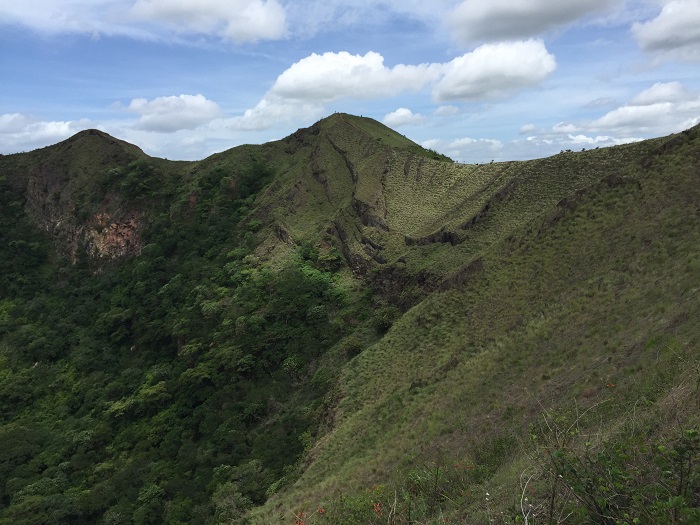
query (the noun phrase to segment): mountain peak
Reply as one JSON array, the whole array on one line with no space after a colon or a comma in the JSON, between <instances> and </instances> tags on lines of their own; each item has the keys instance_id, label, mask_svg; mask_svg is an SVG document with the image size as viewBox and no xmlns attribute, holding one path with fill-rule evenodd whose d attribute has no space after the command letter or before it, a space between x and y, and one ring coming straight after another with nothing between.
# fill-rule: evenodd
<instances>
[{"instance_id":1,"label":"mountain peak","mask_svg":"<svg viewBox=\"0 0 700 525\"><path fill-rule=\"evenodd\" d=\"M87 148L114 148L124 150L131 154L135 154L139 156L144 156L145 154L139 147L128 142L118 139L99 129L88 129L79 132L67 139L53 146L49 146L49 148L55 147L69 149L75 147L75 145L80 145Z\"/></svg>"},{"instance_id":2,"label":"mountain peak","mask_svg":"<svg viewBox=\"0 0 700 525\"><path fill-rule=\"evenodd\" d=\"M78 140L85 137L94 136L110 139L115 139L107 133L95 128L83 130L70 137L68 140Z\"/></svg>"},{"instance_id":3,"label":"mountain peak","mask_svg":"<svg viewBox=\"0 0 700 525\"><path fill-rule=\"evenodd\" d=\"M384 124L372 118L339 112L331 114L306 128L301 128L291 135L283 140L283 142L298 144L313 142L311 137L323 134L329 137L335 137L332 141L349 143L368 142L413 154L422 157L444 161L453 161L448 157L426 149Z\"/></svg>"}]
</instances>

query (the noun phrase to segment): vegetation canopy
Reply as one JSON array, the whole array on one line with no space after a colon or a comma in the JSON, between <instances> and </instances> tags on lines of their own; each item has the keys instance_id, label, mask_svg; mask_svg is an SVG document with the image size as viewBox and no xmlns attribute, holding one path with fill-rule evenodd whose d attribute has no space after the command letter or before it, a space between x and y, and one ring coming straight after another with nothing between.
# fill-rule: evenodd
<instances>
[{"instance_id":1,"label":"vegetation canopy","mask_svg":"<svg viewBox=\"0 0 700 525\"><path fill-rule=\"evenodd\" d=\"M151 158L136 147L93 129L30 153L0 156L0 524L369 524L508 523L691 524L700 522L700 250L700 127L659 139L523 162L459 165L372 120L337 113L278 142L232 149L193 163Z\"/></svg>"}]
</instances>

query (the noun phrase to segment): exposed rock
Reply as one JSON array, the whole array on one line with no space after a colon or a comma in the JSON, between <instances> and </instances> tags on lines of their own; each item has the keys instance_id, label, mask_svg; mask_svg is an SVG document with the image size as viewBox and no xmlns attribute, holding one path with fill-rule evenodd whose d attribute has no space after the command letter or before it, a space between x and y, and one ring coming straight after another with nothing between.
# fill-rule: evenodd
<instances>
[{"instance_id":1,"label":"exposed rock","mask_svg":"<svg viewBox=\"0 0 700 525\"><path fill-rule=\"evenodd\" d=\"M363 225L377 228L383 231L388 231L389 229L385 221L385 218L378 216L374 213L378 210L368 204L358 199L354 199L352 204L353 208L359 217Z\"/></svg>"},{"instance_id":2,"label":"exposed rock","mask_svg":"<svg viewBox=\"0 0 700 525\"><path fill-rule=\"evenodd\" d=\"M404 243L408 246L418 245L419 246L437 243L448 243L454 246L460 243L464 240L458 233L451 231L442 230L420 238L415 238L408 236L404 236Z\"/></svg>"},{"instance_id":3,"label":"exposed rock","mask_svg":"<svg viewBox=\"0 0 700 525\"><path fill-rule=\"evenodd\" d=\"M128 256L135 256L140 254L142 244L139 232L141 216L134 213L122 219L114 221L106 212L101 212L94 215L85 228L84 235L87 252L92 258L113 259Z\"/></svg>"},{"instance_id":4,"label":"exposed rock","mask_svg":"<svg viewBox=\"0 0 700 525\"><path fill-rule=\"evenodd\" d=\"M294 242L290 234L286 228L281 224L276 225L276 233L279 240L286 244L292 245Z\"/></svg>"}]
</instances>

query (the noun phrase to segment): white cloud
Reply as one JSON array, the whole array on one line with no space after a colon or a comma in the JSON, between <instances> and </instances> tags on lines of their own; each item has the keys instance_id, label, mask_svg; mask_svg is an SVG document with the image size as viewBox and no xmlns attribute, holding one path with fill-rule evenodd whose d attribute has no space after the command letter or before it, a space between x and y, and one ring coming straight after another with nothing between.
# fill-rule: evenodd
<instances>
[{"instance_id":1,"label":"white cloud","mask_svg":"<svg viewBox=\"0 0 700 525\"><path fill-rule=\"evenodd\" d=\"M426 149L434 149L437 147L441 147L439 146L445 142L440 139L429 139L422 142L421 146Z\"/></svg>"},{"instance_id":2,"label":"white cloud","mask_svg":"<svg viewBox=\"0 0 700 525\"><path fill-rule=\"evenodd\" d=\"M49 145L65 139L84 129L91 127L91 122L87 119L75 121L41 121L24 114L13 113L0 115L0 153L13 153L19 151L25 151Z\"/></svg>"},{"instance_id":3,"label":"white cloud","mask_svg":"<svg viewBox=\"0 0 700 525\"><path fill-rule=\"evenodd\" d=\"M523 126L519 132L527 137L504 143L510 159L542 157L556 153L562 150L612 146L639 141L652 136L660 136L681 131L700 123L700 97L697 93L689 92L679 81L655 84L631 97L629 102L603 114L599 117L588 121L560 122L552 126L549 130L537 129L530 125Z\"/></svg>"},{"instance_id":4,"label":"white cloud","mask_svg":"<svg viewBox=\"0 0 700 525\"><path fill-rule=\"evenodd\" d=\"M36 30L52 33L77 32L83 33L106 32L108 25L104 19L110 11L115 9L124 12L123 8L116 0L71 0L35 0L31 2L15 2L11 1L3 1L0 7L0 23L7 24L21 24Z\"/></svg>"},{"instance_id":5,"label":"white cloud","mask_svg":"<svg viewBox=\"0 0 700 525\"><path fill-rule=\"evenodd\" d=\"M432 139L422 143L422 147L434 149L449 156L458 162L475 163L486 163L492 160L505 161L540 158L556 154L564 150L577 150L613 146L643 140L637 137L617 137L609 135L599 135L573 134L555 135L543 133L507 141L484 138L464 138L451 141Z\"/></svg>"},{"instance_id":6,"label":"white cloud","mask_svg":"<svg viewBox=\"0 0 700 525\"><path fill-rule=\"evenodd\" d=\"M201 34L225 39L240 43L279 39L286 35L286 12L278 0L137 0L133 3L120 0L34 0L30 2L3 1L0 10L0 23L22 24L36 30L49 33L80 33L96 35L123 35L131 37L168 39L174 35L191 34Z\"/></svg>"},{"instance_id":7,"label":"white cloud","mask_svg":"<svg viewBox=\"0 0 700 525\"><path fill-rule=\"evenodd\" d=\"M400 64L390 68L385 65L383 55L371 51L363 55L354 55L346 52L313 54L293 64L278 77L272 87L255 107L246 111L235 123L235 128L249 130L262 130L293 119L308 121L324 114L325 104L345 98L368 99L395 96L405 91L417 91L439 78L442 66L438 64L404 65Z\"/></svg>"},{"instance_id":8,"label":"white cloud","mask_svg":"<svg viewBox=\"0 0 700 525\"><path fill-rule=\"evenodd\" d=\"M618 134L629 134L644 131L660 135L680 131L700 122L700 96L688 92L680 82L671 82L667 83L657 83L632 98L630 102L611 111L590 123L585 128L592 130L613 130Z\"/></svg>"},{"instance_id":9,"label":"white cloud","mask_svg":"<svg viewBox=\"0 0 700 525\"><path fill-rule=\"evenodd\" d=\"M136 124L135 128L147 131L164 132L172 132L184 129L193 129L210 122L221 115L222 111L216 103L207 99L202 94L192 95L184 95L159 97L149 101L144 98L133 99L127 109L142 116Z\"/></svg>"},{"instance_id":10,"label":"white cloud","mask_svg":"<svg viewBox=\"0 0 700 525\"><path fill-rule=\"evenodd\" d=\"M384 124L390 127L400 127L406 125L412 125L419 124L425 121L426 117L420 114L413 113L410 109L404 108L400 108L384 116L383 121Z\"/></svg>"},{"instance_id":11,"label":"white cloud","mask_svg":"<svg viewBox=\"0 0 700 525\"><path fill-rule=\"evenodd\" d=\"M646 130L654 126L658 126L661 121L664 120L664 116L673 111L674 107L671 102L661 102L642 106L623 106L616 109L593 121L589 127L592 129L615 129L619 130L632 129L637 129Z\"/></svg>"},{"instance_id":12,"label":"white cloud","mask_svg":"<svg viewBox=\"0 0 700 525\"><path fill-rule=\"evenodd\" d=\"M529 136L524 139L515 140L505 145L510 156L509 159L526 159L549 156L565 150L576 150L614 146L644 140L637 137L618 137L607 135L599 135L591 136L583 134L549 135L548 134Z\"/></svg>"},{"instance_id":13,"label":"white cloud","mask_svg":"<svg viewBox=\"0 0 700 525\"><path fill-rule=\"evenodd\" d=\"M435 109L433 114L437 116L451 116L455 115L459 113L459 108L453 105L442 105Z\"/></svg>"},{"instance_id":14,"label":"white cloud","mask_svg":"<svg viewBox=\"0 0 700 525\"><path fill-rule=\"evenodd\" d=\"M290 101L268 94L253 108L246 110L242 116L233 118L230 123L231 128L244 131L257 131L269 129L274 126L289 124L294 121L302 125L307 125L324 115L324 105L308 102Z\"/></svg>"},{"instance_id":15,"label":"white cloud","mask_svg":"<svg viewBox=\"0 0 700 525\"><path fill-rule=\"evenodd\" d=\"M526 134L531 133L536 130L536 126L533 124L524 124L519 130L519 134Z\"/></svg>"},{"instance_id":16,"label":"white cloud","mask_svg":"<svg viewBox=\"0 0 700 525\"><path fill-rule=\"evenodd\" d=\"M457 39L463 42L471 42L508 39L520 39L535 36L559 26L569 24L589 14L606 10L619 3L617 0L573 0L561 1L541 0L464 0L448 15L448 21Z\"/></svg>"},{"instance_id":17,"label":"white cloud","mask_svg":"<svg viewBox=\"0 0 700 525\"><path fill-rule=\"evenodd\" d=\"M621 0L573 0L549 4L544 0L492 0L486 3L475 0L464 1L455 9L456 0L433 0L429 2L417 0L108 0L33 0L29 2L2 0L0 8L0 23L20 24L47 33L82 33L90 35L121 35L140 38L172 39L177 35L202 34L241 43L277 39L293 36L305 38L332 30L339 31L353 27L382 26L395 22L397 18L418 23L434 32L442 32L446 23L452 26L463 41L471 32L485 33L493 39L510 38L524 38L539 34L541 30L572 21L588 13L601 10Z\"/></svg>"},{"instance_id":18,"label":"white cloud","mask_svg":"<svg viewBox=\"0 0 700 525\"><path fill-rule=\"evenodd\" d=\"M690 95L679 81L663 83L656 83L649 88L641 92L630 101L630 105L638 106L645 105L649 105L661 102L677 102L688 99Z\"/></svg>"},{"instance_id":19,"label":"white cloud","mask_svg":"<svg viewBox=\"0 0 700 525\"><path fill-rule=\"evenodd\" d=\"M343 99L373 99L396 96L404 92L421 90L433 86L433 98L438 101L460 100L473 101L503 97L516 91L540 82L556 68L556 62L540 40L482 45L473 51L446 63L427 63L416 65L398 64L392 67L385 66L383 55L371 50L364 55L354 55L347 52L313 54L296 62L281 74L259 103L236 120L235 126L239 129L265 129L299 115L309 118L323 113L326 104ZM445 106L435 112L443 115L454 114L457 107Z\"/></svg>"},{"instance_id":20,"label":"white cloud","mask_svg":"<svg viewBox=\"0 0 700 525\"><path fill-rule=\"evenodd\" d=\"M378 27L395 22L397 18L422 24L436 31L442 29L442 20L455 0L433 0L429 2L418 0L131 0L34 0L27 2L0 0L0 23L22 24L35 30L53 34L80 33L91 35L119 35L143 39L180 40L183 35L195 34L215 37L236 42L251 42L292 37L308 38L319 34L371 25Z\"/></svg>"},{"instance_id":21,"label":"white cloud","mask_svg":"<svg viewBox=\"0 0 700 525\"><path fill-rule=\"evenodd\" d=\"M700 3L696 0L673 0L665 4L656 18L642 23L635 23L631 29L641 48L648 51L657 51L672 52L679 57L691 60L700 60Z\"/></svg>"},{"instance_id":22,"label":"white cloud","mask_svg":"<svg viewBox=\"0 0 700 525\"><path fill-rule=\"evenodd\" d=\"M579 129L577 126L571 123L565 122L560 122L552 127L552 132L558 134L567 134L575 132Z\"/></svg>"},{"instance_id":23,"label":"white cloud","mask_svg":"<svg viewBox=\"0 0 700 525\"><path fill-rule=\"evenodd\" d=\"M420 0L295 0L285 2L289 23L290 31L296 34L306 36L328 31L329 26L341 31L354 26L380 26L394 22L399 18L407 19L438 28L441 24L442 18L454 2L454 0L432 0L428 2Z\"/></svg>"},{"instance_id":24,"label":"white cloud","mask_svg":"<svg viewBox=\"0 0 700 525\"><path fill-rule=\"evenodd\" d=\"M27 115L16 113L4 114L0 115L0 134L11 133L19 133L32 123L32 119Z\"/></svg>"},{"instance_id":25,"label":"white cloud","mask_svg":"<svg viewBox=\"0 0 700 525\"><path fill-rule=\"evenodd\" d=\"M513 92L539 83L557 68L554 56L549 54L542 41L538 40L519 41L482 45L473 51L455 59L445 65L443 78L438 82L433 92L434 98L439 101L456 100L478 100L502 97Z\"/></svg>"},{"instance_id":26,"label":"white cloud","mask_svg":"<svg viewBox=\"0 0 700 525\"><path fill-rule=\"evenodd\" d=\"M329 52L319 55L315 53L297 62L279 76L270 91L273 95L286 99L326 102L346 98L369 99L396 95L404 91L418 91L430 82L438 78L440 74L440 64L400 65L387 67L381 54L371 51L363 55L353 55L347 52L333 53Z\"/></svg>"},{"instance_id":27,"label":"white cloud","mask_svg":"<svg viewBox=\"0 0 700 525\"><path fill-rule=\"evenodd\" d=\"M610 136L603 136L599 135L594 137L581 134L576 135L568 135L568 140L564 139L559 144L584 145L595 146L597 147L604 146L604 147L629 143L639 141L644 139L631 137L627 138L618 138Z\"/></svg>"},{"instance_id":28,"label":"white cloud","mask_svg":"<svg viewBox=\"0 0 700 525\"><path fill-rule=\"evenodd\" d=\"M423 147L438 151L457 161L473 163L482 162L487 162L495 159L498 160L499 156L503 151L504 145L500 140L487 138L477 138L466 137L454 140L434 139L430 139L420 143Z\"/></svg>"},{"instance_id":29,"label":"white cloud","mask_svg":"<svg viewBox=\"0 0 700 525\"><path fill-rule=\"evenodd\" d=\"M501 97L523 88L531 86L542 80L556 68L554 56L549 54L541 41L528 41L484 45L448 63L427 63L416 65L398 64L392 67L385 66L383 55L371 50L364 55L354 55L347 52L313 54L296 62L281 74L259 103L237 119L235 126L239 129L267 129L282 120L289 120L294 115L313 116L324 113L324 105L341 99L373 99L396 96L407 91L418 91L433 85L433 99L440 101L457 100L473 101ZM436 112L443 115L454 114L457 107L445 106Z\"/></svg>"},{"instance_id":30,"label":"white cloud","mask_svg":"<svg viewBox=\"0 0 700 525\"><path fill-rule=\"evenodd\" d=\"M473 146L476 144L488 145L491 150L497 150L502 148L502 142L498 140L494 139L475 139L467 137L451 141L447 146L448 149L455 149L469 147Z\"/></svg>"},{"instance_id":31,"label":"white cloud","mask_svg":"<svg viewBox=\"0 0 700 525\"><path fill-rule=\"evenodd\" d=\"M659 136L680 131L688 128L700 122L700 96L690 92L678 81L663 83L656 83L631 98L629 102L614 109L591 121L574 123L568 122L561 122L553 126L549 138L556 136L566 136L572 141L577 137L582 137L581 132L589 133L604 132L607 134L597 136L593 139L587 138L584 142L592 143L591 139L609 146L623 141L638 140L639 134Z\"/></svg>"},{"instance_id":32,"label":"white cloud","mask_svg":"<svg viewBox=\"0 0 700 525\"><path fill-rule=\"evenodd\" d=\"M237 42L254 42L260 40L272 40L281 38L285 33L285 9L275 0L198 0L194 2L189 0L137 0L130 13L138 20L164 25L177 32L185 32L213 34L227 38Z\"/></svg>"}]
</instances>

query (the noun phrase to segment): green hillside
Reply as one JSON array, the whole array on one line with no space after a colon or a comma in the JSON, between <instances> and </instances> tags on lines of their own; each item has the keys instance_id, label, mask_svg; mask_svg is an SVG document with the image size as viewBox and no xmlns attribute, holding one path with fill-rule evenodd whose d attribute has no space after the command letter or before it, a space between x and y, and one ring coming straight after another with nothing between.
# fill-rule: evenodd
<instances>
[{"instance_id":1,"label":"green hillside","mask_svg":"<svg viewBox=\"0 0 700 525\"><path fill-rule=\"evenodd\" d=\"M93 129L45 149L0 158L0 524L82 523L421 524L456 523L697 523L700 518L700 296L700 129L628 145L559 155L534 161L464 165L427 150L371 119L335 114L278 142L235 148L194 163L151 158L135 147Z\"/></svg>"}]
</instances>

